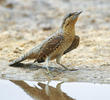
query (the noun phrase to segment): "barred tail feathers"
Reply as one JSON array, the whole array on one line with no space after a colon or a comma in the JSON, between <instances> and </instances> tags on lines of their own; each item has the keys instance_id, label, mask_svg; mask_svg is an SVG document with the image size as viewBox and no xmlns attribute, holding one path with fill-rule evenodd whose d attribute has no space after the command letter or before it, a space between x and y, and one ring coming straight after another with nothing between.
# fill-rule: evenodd
<instances>
[{"instance_id":1,"label":"barred tail feathers","mask_svg":"<svg viewBox=\"0 0 110 100\"><path fill-rule=\"evenodd\" d=\"M27 55L26 54L16 59L9 64L11 66L15 65L19 63L27 58Z\"/></svg>"},{"instance_id":2,"label":"barred tail feathers","mask_svg":"<svg viewBox=\"0 0 110 100\"><path fill-rule=\"evenodd\" d=\"M15 65L21 62L22 61L26 60L27 59L33 59L38 57L38 52L40 52L36 49L38 48L34 48L32 49L28 52L22 56L16 59L9 64L11 66Z\"/></svg>"},{"instance_id":3,"label":"barred tail feathers","mask_svg":"<svg viewBox=\"0 0 110 100\"><path fill-rule=\"evenodd\" d=\"M41 46L42 45L37 45L39 46L36 46L30 50L30 51L26 53L22 56L16 59L9 64L11 66L15 65L21 62L22 61L26 60L27 59L37 59L37 57L38 57Z\"/></svg>"}]
</instances>

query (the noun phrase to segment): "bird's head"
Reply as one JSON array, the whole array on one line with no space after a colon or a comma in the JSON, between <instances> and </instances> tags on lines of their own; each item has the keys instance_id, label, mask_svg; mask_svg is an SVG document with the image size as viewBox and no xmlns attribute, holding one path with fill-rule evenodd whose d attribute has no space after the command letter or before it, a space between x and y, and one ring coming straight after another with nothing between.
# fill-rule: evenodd
<instances>
[{"instance_id":1,"label":"bird's head","mask_svg":"<svg viewBox=\"0 0 110 100\"><path fill-rule=\"evenodd\" d=\"M77 21L78 17L82 12L81 10L80 12L76 12L70 13L65 17L62 24L62 28L64 29L70 26L74 26Z\"/></svg>"}]
</instances>

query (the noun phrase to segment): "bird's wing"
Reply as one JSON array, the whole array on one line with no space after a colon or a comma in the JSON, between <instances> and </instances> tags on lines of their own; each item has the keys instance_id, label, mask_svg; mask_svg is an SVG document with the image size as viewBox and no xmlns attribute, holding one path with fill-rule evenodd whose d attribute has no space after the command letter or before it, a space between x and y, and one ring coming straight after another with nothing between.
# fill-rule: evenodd
<instances>
[{"instance_id":1,"label":"bird's wing","mask_svg":"<svg viewBox=\"0 0 110 100\"><path fill-rule=\"evenodd\" d=\"M74 40L73 41L71 45L68 49L64 51L64 55L65 54L78 47L80 41L80 37L76 35Z\"/></svg>"},{"instance_id":2,"label":"bird's wing","mask_svg":"<svg viewBox=\"0 0 110 100\"><path fill-rule=\"evenodd\" d=\"M78 47L80 41L80 37L79 36L75 36L75 38L72 43L70 47L66 50L65 49L64 54L68 53L69 52ZM45 61L45 59L46 55L45 57L43 53L42 56L41 56L37 59L38 63L41 63ZM63 37L61 40L62 42ZM60 39L59 36L58 38ZM57 39L57 41L58 41L58 40Z\"/></svg>"},{"instance_id":3,"label":"bird's wing","mask_svg":"<svg viewBox=\"0 0 110 100\"><path fill-rule=\"evenodd\" d=\"M58 48L62 42L62 40L65 38L63 36L58 34L59 35L56 35L52 36L43 43L40 49L39 54L38 60L39 60L44 58L44 60L46 56L49 56L53 51L54 53L54 50Z\"/></svg>"}]
</instances>

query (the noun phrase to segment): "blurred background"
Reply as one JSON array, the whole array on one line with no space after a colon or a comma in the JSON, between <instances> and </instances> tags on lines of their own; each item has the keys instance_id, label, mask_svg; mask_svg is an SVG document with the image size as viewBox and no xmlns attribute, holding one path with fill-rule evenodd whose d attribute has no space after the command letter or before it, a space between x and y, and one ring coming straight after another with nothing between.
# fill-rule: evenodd
<instances>
[{"instance_id":1,"label":"blurred background","mask_svg":"<svg viewBox=\"0 0 110 100\"><path fill-rule=\"evenodd\" d=\"M95 70L97 74L96 73L96 77L102 75L99 71L104 71L103 76L105 72L104 80L106 77L109 83L110 81L109 77L107 73L110 73L110 0L0 0L0 60L6 60L7 62L12 60L16 58L22 54L27 51L35 45L40 43L43 40L51 34L57 31L60 26L65 15L71 12L78 11L83 11L83 12L79 17L79 19L76 25L76 35L78 35L81 39L79 47L75 50L72 51L64 56L63 55L62 61L65 65L69 67L74 66L79 69L91 68ZM7 68L1 67L0 70L1 71L5 73L10 73L11 70ZM16 71L17 73L17 69L15 69Z\"/></svg>"}]
</instances>

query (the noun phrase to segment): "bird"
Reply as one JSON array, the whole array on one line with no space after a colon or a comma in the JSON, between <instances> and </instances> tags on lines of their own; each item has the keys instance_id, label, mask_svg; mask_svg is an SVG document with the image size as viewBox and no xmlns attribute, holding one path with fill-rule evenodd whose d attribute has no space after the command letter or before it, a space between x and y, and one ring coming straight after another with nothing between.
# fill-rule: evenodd
<instances>
[{"instance_id":1,"label":"bird","mask_svg":"<svg viewBox=\"0 0 110 100\"><path fill-rule=\"evenodd\" d=\"M79 16L82 12L83 11L78 11L80 12L74 12L67 14L64 18L62 23L57 32L54 33L48 37L38 45L35 46L23 55L19 57L11 62L10 62L9 66L13 66L18 64L23 61L27 59L34 59L34 63L38 62L39 63L46 62L45 67L46 67L48 72L50 72L49 69L49 61L56 59L56 63L63 67L66 71L67 70L69 69L62 64L61 63L61 57L65 54L76 48L79 44L80 38L79 36L75 35L75 25L77 21Z\"/></svg>"}]
</instances>

